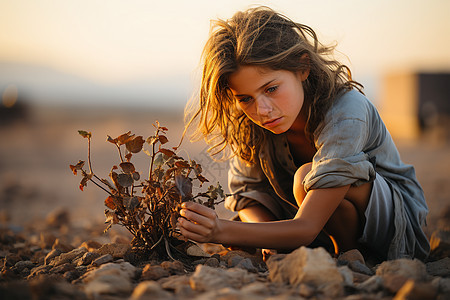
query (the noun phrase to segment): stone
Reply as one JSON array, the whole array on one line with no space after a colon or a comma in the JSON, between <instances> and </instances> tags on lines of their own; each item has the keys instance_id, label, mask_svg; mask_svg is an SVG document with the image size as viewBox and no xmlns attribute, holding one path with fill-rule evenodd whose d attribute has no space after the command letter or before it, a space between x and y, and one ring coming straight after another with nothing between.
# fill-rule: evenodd
<instances>
[{"instance_id":1,"label":"stone","mask_svg":"<svg viewBox=\"0 0 450 300\"><path fill-rule=\"evenodd\" d=\"M374 275L365 281L355 286L360 290L369 293L374 293L383 289L383 280L380 276Z\"/></svg>"},{"instance_id":2,"label":"stone","mask_svg":"<svg viewBox=\"0 0 450 300\"><path fill-rule=\"evenodd\" d=\"M196 244L192 244L186 249L186 253L191 256L202 257L209 257L212 255L206 252L202 249Z\"/></svg>"},{"instance_id":3,"label":"stone","mask_svg":"<svg viewBox=\"0 0 450 300\"><path fill-rule=\"evenodd\" d=\"M105 254L93 260L92 263L93 266L97 266L97 267L106 263L112 262L113 260L113 258L111 254Z\"/></svg>"},{"instance_id":4,"label":"stone","mask_svg":"<svg viewBox=\"0 0 450 300\"><path fill-rule=\"evenodd\" d=\"M84 265L88 265L92 263L92 261L101 256L98 253L94 252L86 252L81 258L77 265L79 266Z\"/></svg>"},{"instance_id":5,"label":"stone","mask_svg":"<svg viewBox=\"0 0 450 300\"><path fill-rule=\"evenodd\" d=\"M427 263L426 266L427 273L433 276L447 277L450 276L450 257L446 257L437 261Z\"/></svg>"},{"instance_id":6,"label":"stone","mask_svg":"<svg viewBox=\"0 0 450 300\"><path fill-rule=\"evenodd\" d=\"M384 288L393 294L396 294L408 280L408 278L398 274L385 274L383 277L383 282Z\"/></svg>"},{"instance_id":7,"label":"stone","mask_svg":"<svg viewBox=\"0 0 450 300\"><path fill-rule=\"evenodd\" d=\"M14 265L14 269L18 271L18 272L22 272L22 270L26 269L26 268L31 270L32 269L36 266L35 265L32 261L28 260L24 260L26 261L19 261Z\"/></svg>"},{"instance_id":8,"label":"stone","mask_svg":"<svg viewBox=\"0 0 450 300\"><path fill-rule=\"evenodd\" d=\"M365 261L363 256L360 252L360 251L356 249L352 249L352 250L347 251L339 255L338 260L339 261L343 261L348 263L356 261L360 262L361 264L365 264Z\"/></svg>"},{"instance_id":9,"label":"stone","mask_svg":"<svg viewBox=\"0 0 450 300\"><path fill-rule=\"evenodd\" d=\"M436 299L438 292L437 288L430 283L418 282L414 282L416 281L410 279L405 283L395 296L393 300L431 300Z\"/></svg>"},{"instance_id":10,"label":"stone","mask_svg":"<svg viewBox=\"0 0 450 300\"><path fill-rule=\"evenodd\" d=\"M166 290L173 291L177 294L183 295L184 297L188 297L188 296L193 294L194 293L190 285L190 277L187 275L174 275L169 277L163 278L159 280L158 281L162 288Z\"/></svg>"},{"instance_id":11,"label":"stone","mask_svg":"<svg viewBox=\"0 0 450 300\"><path fill-rule=\"evenodd\" d=\"M124 256L131 248L129 244L115 244L109 243L111 244L105 244L95 251L96 252L102 256L103 255L107 254L111 254L113 258L123 258Z\"/></svg>"},{"instance_id":12,"label":"stone","mask_svg":"<svg viewBox=\"0 0 450 300\"><path fill-rule=\"evenodd\" d=\"M256 275L249 272L243 269L237 268L233 268L225 270L218 268L213 268L203 265L198 265L195 270L194 274L190 278L190 285L193 290L201 292L215 290L228 287L235 288L240 288L245 285L256 281Z\"/></svg>"},{"instance_id":13,"label":"stone","mask_svg":"<svg viewBox=\"0 0 450 300\"><path fill-rule=\"evenodd\" d=\"M52 267L49 265L41 265L36 267L31 270L29 275L28 275L27 279L30 279L36 276L43 274L48 274L50 270Z\"/></svg>"},{"instance_id":14,"label":"stone","mask_svg":"<svg viewBox=\"0 0 450 300\"><path fill-rule=\"evenodd\" d=\"M210 257L212 258L208 258L204 263L204 265L215 268L219 267L219 263L220 263L218 259L214 257Z\"/></svg>"},{"instance_id":15,"label":"stone","mask_svg":"<svg viewBox=\"0 0 450 300\"><path fill-rule=\"evenodd\" d=\"M168 300L175 299L175 296L161 288L161 287L157 282L153 281L144 281L139 283L133 291L132 296L131 294L130 300L156 300L160 299L163 300L167 299Z\"/></svg>"},{"instance_id":16,"label":"stone","mask_svg":"<svg viewBox=\"0 0 450 300\"><path fill-rule=\"evenodd\" d=\"M155 280L155 281L161 278L170 276L170 275L169 271L168 271L159 265L154 265L148 264L143 268L141 278L143 280Z\"/></svg>"},{"instance_id":17,"label":"stone","mask_svg":"<svg viewBox=\"0 0 450 300\"><path fill-rule=\"evenodd\" d=\"M432 282L433 285L437 288L438 288L440 294L449 295L450 295L450 278L444 278L436 277Z\"/></svg>"},{"instance_id":18,"label":"stone","mask_svg":"<svg viewBox=\"0 0 450 300\"><path fill-rule=\"evenodd\" d=\"M253 273L257 273L258 272L257 268L253 265L251 260L249 258L245 258L241 260L240 260L238 264L236 266L237 268L241 268Z\"/></svg>"},{"instance_id":19,"label":"stone","mask_svg":"<svg viewBox=\"0 0 450 300\"><path fill-rule=\"evenodd\" d=\"M344 284L347 286L353 286L353 272L346 266L340 266L342 267L338 267L338 270L342 276L344 280Z\"/></svg>"},{"instance_id":20,"label":"stone","mask_svg":"<svg viewBox=\"0 0 450 300\"><path fill-rule=\"evenodd\" d=\"M174 261L165 261L161 263L161 267L168 271L171 275L178 275L185 274L184 264L177 260Z\"/></svg>"},{"instance_id":21,"label":"stone","mask_svg":"<svg viewBox=\"0 0 450 300\"><path fill-rule=\"evenodd\" d=\"M267 262L269 273L269 281L297 285L303 283L311 285L330 297L342 296L343 292L343 287L344 279L337 267L335 262L327 251L322 247L311 249L302 246L291 253L284 256L277 255L272 255Z\"/></svg>"},{"instance_id":22,"label":"stone","mask_svg":"<svg viewBox=\"0 0 450 300\"><path fill-rule=\"evenodd\" d=\"M232 268L237 266L244 258L243 257L239 255L237 255L230 257L228 260L228 267Z\"/></svg>"},{"instance_id":23,"label":"stone","mask_svg":"<svg viewBox=\"0 0 450 300\"><path fill-rule=\"evenodd\" d=\"M259 255L253 255L245 251L241 250L234 250L228 252L224 255L220 257L221 260L226 262L227 265L230 266L232 265L231 260L232 260L234 256L238 256L242 258L249 258L252 262L253 265L256 266L264 262L263 259L261 252Z\"/></svg>"},{"instance_id":24,"label":"stone","mask_svg":"<svg viewBox=\"0 0 450 300\"><path fill-rule=\"evenodd\" d=\"M98 295L105 294L131 293L133 289L132 281L136 276L137 268L127 262L123 262L121 263L109 263L101 265L99 268L85 274L82 279L82 282L86 283L84 290L89 296L94 298Z\"/></svg>"},{"instance_id":25,"label":"stone","mask_svg":"<svg viewBox=\"0 0 450 300\"><path fill-rule=\"evenodd\" d=\"M55 267L54 266L51 270L52 273L63 273L74 270L75 268L75 266L73 264L69 263L64 263L66 264L59 265Z\"/></svg>"},{"instance_id":26,"label":"stone","mask_svg":"<svg viewBox=\"0 0 450 300\"><path fill-rule=\"evenodd\" d=\"M48 264L56 257L60 255L62 252L58 249L54 249L52 250L45 256L44 263L45 264L47 265Z\"/></svg>"},{"instance_id":27,"label":"stone","mask_svg":"<svg viewBox=\"0 0 450 300\"><path fill-rule=\"evenodd\" d=\"M52 247L53 251L55 249L59 250L63 253L69 252L73 250L75 248L71 245L66 243L64 243L58 238L56 238L54 243L53 243Z\"/></svg>"},{"instance_id":28,"label":"stone","mask_svg":"<svg viewBox=\"0 0 450 300\"><path fill-rule=\"evenodd\" d=\"M359 261L360 260L356 260L354 261L350 261L348 264L348 266L352 271L360 273L371 276L374 275L374 272L368 267L364 264Z\"/></svg>"},{"instance_id":29,"label":"stone","mask_svg":"<svg viewBox=\"0 0 450 300\"><path fill-rule=\"evenodd\" d=\"M409 259L404 258L388 261L384 261L377 267L376 271L376 275L383 277L384 275L389 274L400 275L410 279L413 279L419 281L425 281L428 277L425 264L417 259Z\"/></svg>"},{"instance_id":30,"label":"stone","mask_svg":"<svg viewBox=\"0 0 450 300\"><path fill-rule=\"evenodd\" d=\"M50 265L55 266L61 265L67 263L69 263L78 258L83 256L87 251L87 249L83 247L84 248L77 248L69 252L65 253L63 253L53 259L50 263Z\"/></svg>"},{"instance_id":31,"label":"stone","mask_svg":"<svg viewBox=\"0 0 450 300\"><path fill-rule=\"evenodd\" d=\"M97 241L89 240L84 242L79 246L86 248L89 252L93 252L98 249L103 245Z\"/></svg>"}]
</instances>

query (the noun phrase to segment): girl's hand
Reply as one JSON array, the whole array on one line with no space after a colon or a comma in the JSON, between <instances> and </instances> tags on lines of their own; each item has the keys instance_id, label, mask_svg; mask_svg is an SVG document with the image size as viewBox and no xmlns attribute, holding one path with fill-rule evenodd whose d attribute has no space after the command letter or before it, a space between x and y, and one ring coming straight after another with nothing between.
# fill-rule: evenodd
<instances>
[{"instance_id":1,"label":"girl's hand","mask_svg":"<svg viewBox=\"0 0 450 300\"><path fill-rule=\"evenodd\" d=\"M181 233L185 238L204 243L209 242L218 242L218 236L220 232L220 220L214 210L211 209L203 205L193 202L182 202L181 207L180 214L183 218L178 219L179 228Z\"/></svg>"}]
</instances>

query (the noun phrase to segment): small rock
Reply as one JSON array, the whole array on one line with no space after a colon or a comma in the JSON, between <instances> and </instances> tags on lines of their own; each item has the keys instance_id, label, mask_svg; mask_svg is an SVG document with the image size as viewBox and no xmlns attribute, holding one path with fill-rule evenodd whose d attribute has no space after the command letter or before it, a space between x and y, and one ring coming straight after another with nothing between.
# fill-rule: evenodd
<instances>
[{"instance_id":1,"label":"small rock","mask_svg":"<svg viewBox=\"0 0 450 300\"><path fill-rule=\"evenodd\" d=\"M426 264L426 269L429 274L433 276L447 277L450 276L450 257L447 257L440 260L432 262Z\"/></svg>"},{"instance_id":2,"label":"small rock","mask_svg":"<svg viewBox=\"0 0 450 300\"><path fill-rule=\"evenodd\" d=\"M444 278L436 277L431 283L438 289L440 294L449 295L450 295L450 278Z\"/></svg>"},{"instance_id":3,"label":"small rock","mask_svg":"<svg viewBox=\"0 0 450 300\"><path fill-rule=\"evenodd\" d=\"M158 299L174 299L174 296L170 293L161 288L161 287L157 282L153 281L144 281L140 283L139 283L133 291L132 296L131 294L130 300L147 300L153 299L157 300Z\"/></svg>"},{"instance_id":4,"label":"small rock","mask_svg":"<svg viewBox=\"0 0 450 300\"><path fill-rule=\"evenodd\" d=\"M105 244L95 251L96 252L102 256L103 255L107 254L111 254L113 258L123 258L124 256L131 248L129 244L115 244L109 243L111 244Z\"/></svg>"},{"instance_id":5,"label":"small rock","mask_svg":"<svg viewBox=\"0 0 450 300\"><path fill-rule=\"evenodd\" d=\"M80 249L82 247L86 248L89 252L93 252L101 247L103 245L98 242L91 240L89 240L84 242L80 245Z\"/></svg>"},{"instance_id":6,"label":"small rock","mask_svg":"<svg viewBox=\"0 0 450 300\"><path fill-rule=\"evenodd\" d=\"M19 261L14 265L14 269L18 271L18 272L22 272L23 269L27 268L31 270L32 269L35 267L35 264L32 262L28 260L24 260L26 261Z\"/></svg>"},{"instance_id":7,"label":"small rock","mask_svg":"<svg viewBox=\"0 0 450 300\"><path fill-rule=\"evenodd\" d=\"M56 257L55 258L55 259L51 261L50 265L55 266L61 265L65 263L71 262L76 259L84 255L87 251L87 249L83 247L84 248L77 248L67 253L63 253Z\"/></svg>"},{"instance_id":8,"label":"small rock","mask_svg":"<svg viewBox=\"0 0 450 300\"><path fill-rule=\"evenodd\" d=\"M438 293L437 288L430 283L416 282L413 280L408 280L398 292L393 299L398 300L431 300L436 299Z\"/></svg>"},{"instance_id":9,"label":"small rock","mask_svg":"<svg viewBox=\"0 0 450 300\"><path fill-rule=\"evenodd\" d=\"M111 254L106 254L97 258L92 261L92 265L97 267L106 263L112 262L113 260L113 258Z\"/></svg>"},{"instance_id":10,"label":"small rock","mask_svg":"<svg viewBox=\"0 0 450 300\"><path fill-rule=\"evenodd\" d=\"M29 279L30 279L38 275L44 274L48 274L50 269L52 268L51 266L47 265L42 265L34 268L30 271L30 275L26 278Z\"/></svg>"},{"instance_id":11,"label":"small rock","mask_svg":"<svg viewBox=\"0 0 450 300\"><path fill-rule=\"evenodd\" d=\"M173 291L177 294L183 295L185 297L189 296L189 294L193 294L192 288L190 286L190 277L187 275L175 275L173 276L172 276L160 279L158 282L161 286L163 289Z\"/></svg>"},{"instance_id":12,"label":"small rock","mask_svg":"<svg viewBox=\"0 0 450 300\"><path fill-rule=\"evenodd\" d=\"M238 264L236 266L237 268L241 268L253 273L257 273L258 272L257 268L253 265L251 260L249 258L245 258L245 259L240 260Z\"/></svg>"},{"instance_id":13,"label":"small rock","mask_svg":"<svg viewBox=\"0 0 450 300\"><path fill-rule=\"evenodd\" d=\"M193 290L202 292L216 290L227 287L239 288L256 280L256 275L252 274L247 271L243 269L238 268L234 268L225 270L217 268L213 268L203 265L198 265L195 270L194 274L190 278L190 285Z\"/></svg>"},{"instance_id":14,"label":"small rock","mask_svg":"<svg viewBox=\"0 0 450 300\"><path fill-rule=\"evenodd\" d=\"M180 275L185 273L184 266L180 261L176 260L174 261L165 261L161 263L161 267L168 271L171 275Z\"/></svg>"},{"instance_id":15,"label":"small rock","mask_svg":"<svg viewBox=\"0 0 450 300\"><path fill-rule=\"evenodd\" d=\"M242 261L244 259L243 257L239 255L235 255L235 256L230 257L228 261L228 267L232 268L237 266L241 260Z\"/></svg>"},{"instance_id":16,"label":"small rock","mask_svg":"<svg viewBox=\"0 0 450 300\"><path fill-rule=\"evenodd\" d=\"M131 280L135 278L137 269L128 262L123 262L119 264L113 263L102 264L99 268L85 274L82 279L82 282L86 283L85 288L85 292L90 296L95 298L96 295L105 294L130 293L134 289Z\"/></svg>"},{"instance_id":17,"label":"small rock","mask_svg":"<svg viewBox=\"0 0 450 300\"><path fill-rule=\"evenodd\" d=\"M348 286L353 286L353 272L346 266L340 266L342 267L338 267L338 270L342 276L344 280L344 284Z\"/></svg>"},{"instance_id":18,"label":"small rock","mask_svg":"<svg viewBox=\"0 0 450 300\"><path fill-rule=\"evenodd\" d=\"M356 260L354 261L350 261L348 265L348 266L352 271L364 274L370 276L374 275L374 272L368 267L364 264L359 261L360 260Z\"/></svg>"},{"instance_id":19,"label":"small rock","mask_svg":"<svg viewBox=\"0 0 450 300\"><path fill-rule=\"evenodd\" d=\"M213 257L209 258L204 262L204 265L215 268L219 267L219 260L217 258Z\"/></svg>"},{"instance_id":20,"label":"small rock","mask_svg":"<svg viewBox=\"0 0 450 300\"><path fill-rule=\"evenodd\" d=\"M365 264L365 261L363 256L360 252L360 251L356 249L352 249L352 250L347 251L339 255L338 260L339 261L343 261L348 263L356 261L360 262L361 264Z\"/></svg>"},{"instance_id":21,"label":"small rock","mask_svg":"<svg viewBox=\"0 0 450 300\"><path fill-rule=\"evenodd\" d=\"M65 272L63 275L63 278L69 282L73 282L71 281L78 279L80 277L80 273L75 269L74 270Z\"/></svg>"},{"instance_id":22,"label":"small rock","mask_svg":"<svg viewBox=\"0 0 450 300\"><path fill-rule=\"evenodd\" d=\"M384 288L391 292L392 294L396 294L408 280L409 279L401 275L395 274L385 274L383 277L383 282Z\"/></svg>"},{"instance_id":23,"label":"small rock","mask_svg":"<svg viewBox=\"0 0 450 300\"><path fill-rule=\"evenodd\" d=\"M142 272L141 279L144 280L155 280L155 281L161 278L170 276L170 272L158 265L155 265L147 264L144 268Z\"/></svg>"},{"instance_id":24,"label":"small rock","mask_svg":"<svg viewBox=\"0 0 450 300\"><path fill-rule=\"evenodd\" d=\"M257 281L252 283L251 283L242 287L241 290L242 292L246 294L250 294L264 296L270 294L270 291L267 285L262 282Z\"/></svg>"},{"instance_id":25,"label":"small rock","mask_svg":"<svg viewBox=\"0 0 450 300\"><path fill-rule=\"evenodd\" d=\"M88 265L92 263L92 261L101 256L97 253L95 252L86 252L81 258L79 262L76 264L79 266L84 265Z\"/></svg>"},{"instance_id":26,"label":"small rock","mask_svg":"<svg viewBox=\"0 0 450 300\"><path fill-rule=\"evenodd\" d=\"M62 253L61 251L57 249L54 249L52 250L46 255L44 260L44 264L48 265L54 258L58 256Z\"/></svg>"},{"instance_id":27,"label":"small rock","mask_svg":"<svg viewBox=\"0 0 450 300\"><path fill-rule=\"evenodd\" d=\"M383 277L384 275L389 274L400 275L410 279L413 279L419 281L423 281L427 279L428 275L426 269L426 267L424 263L417 259L409 259L404 258L400 259L388 261L385 261L379 265L376 271L376 275Z\"/></svg>"},{"instance_id":28,"label":"small rock","mask_svg":"<svg viewBox=\"0 0 450 300\"><path fill-rule=\"evenodd\" d=\"M360 290L370 293L374 293L382 289L383 287L383 280L380 276L374 275L365 281L360 284L356 285L356 287Z\"/></svg>"},{"instance_id":29,"label":"small rock","mask_svg":"<svg viewBox=\"0 0 450 300\"><path fill-rule=\"evenodd\" d=\"M267 262L269 273L269 277L270 281L275 282L297 285L304 283L308 284L317 288L329 297L335 297L343 294L343 286L344 280L337 267L335 262L327 251L321 247L312 249L306 247L302 247L284 256L272 255Z\"/></svg>"},{"instance_id":30,"label":"small rock","mask_svg":"<svg viewBox=\"0 0 450 300\"><path fill-rule=\"evenodd\" d=\"M18 262L22 260L22 258L16 253L8 253L5 258L4 261L4 267L12 267Z\"/></svg>"},{"instance_id":31,"label":"small rock","mask_svg":"<svg viewBox=\"0 0 450 300\"><path fill-rule=\"evenodd\" d=\"M63 273L74 270L75 268L75 266L73 264L69 263L64 263L66 264L59 265L52 268L51 271L53 273Z\"/></svg>"},{"instance_id":32,"label":"small rock","mask_svg":"<svg viewBox=\"0 0 450 300\"><path fill-rule=\"evenodd\" d=\"M193 244L186 249L186 253L191 256L202 257L209 257L212 255L208 253L207 253L196 244Z\"/></svg>"},{"instance_id":33,"label":"small rock","mask_svg":"<svg viewBox=\"0 0 450 300\"><path fill-rule=\"evenodd\" d=\"M52 249L56 249L61 251L63 253L69 252L73 250L75 248L71 245L66 243L60 242L62 241L58 238L56 238L55 241L52 246Z\"/></svg>"}]
</instances>

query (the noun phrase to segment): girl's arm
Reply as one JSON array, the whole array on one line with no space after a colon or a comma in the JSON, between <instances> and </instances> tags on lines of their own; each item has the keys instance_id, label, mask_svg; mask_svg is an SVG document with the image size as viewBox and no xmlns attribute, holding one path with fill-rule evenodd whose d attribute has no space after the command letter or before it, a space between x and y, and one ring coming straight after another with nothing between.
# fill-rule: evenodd
<instances>
[{"instance_id":1,"label":"girl's arm","mask_svg":"<svg viewBox=\"0 0 450 300\"><path fill-rule=\"evenodd\" d=\"M312 190L308 192L294 219L290 220L277 221L258 223L248 223L219 219L214 211L202 205L191 202L186 202L181 205L183 209L179 212L184 218L179 219L179 227L182 235L187 238L199 242L208 242L233 245L244 247L252 247L276 249L294 249L311 243L323 228L344 197L351 186L347 185L342 187Z\"/></svg>"}]
</instances>

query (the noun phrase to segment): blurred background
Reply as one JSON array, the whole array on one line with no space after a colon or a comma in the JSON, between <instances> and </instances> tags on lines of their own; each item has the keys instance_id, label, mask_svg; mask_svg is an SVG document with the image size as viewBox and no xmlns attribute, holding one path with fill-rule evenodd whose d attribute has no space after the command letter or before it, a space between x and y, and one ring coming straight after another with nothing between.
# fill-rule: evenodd
<instances>
[{"instance_id":1,"label":"blurred background","mask_svg":"<svg viewBox=\"0 0 450 300\"><path fill-rule=\"evenodd\" d=\"M314 1L182 0L162 1L76 0L56 1L0 0L0 208L3 220L19 224L46 215L49 211L62 207L70 209L73 219L81 222L103 218L103 192L91 184L82 193L78 188L79 177L72 176L68 165L87 158L87 142L78 135L77 130L81 129L93 132L92 156L94 172L106 178L112 165L118 161L114 146L106 142L106 134L115 137L129 130L146 138L155 132L152 124L157 120L169 129L170 146L178 145L183 128L183 108L198 86L200 55L208 35L210 19L231 17L235 11L258 5L267 5L296 21L311 26L324 44L338 43L336 57L349 66L355 79L365 86L365 93L378 108L397 143L404 161L414 165L430 206L429 225L433 227L433 220L450 202L449 116L450 112L450 1L444 0ZM191 143L185 139L181 155L202 163L207 178L213 183L218 181L227 189L227 165L209 159L204 142ZM134 162L144 175L147 171L148 158L143 154ZM230 216L221 209L222 216Z\"/></svg>"}]
</instances>

